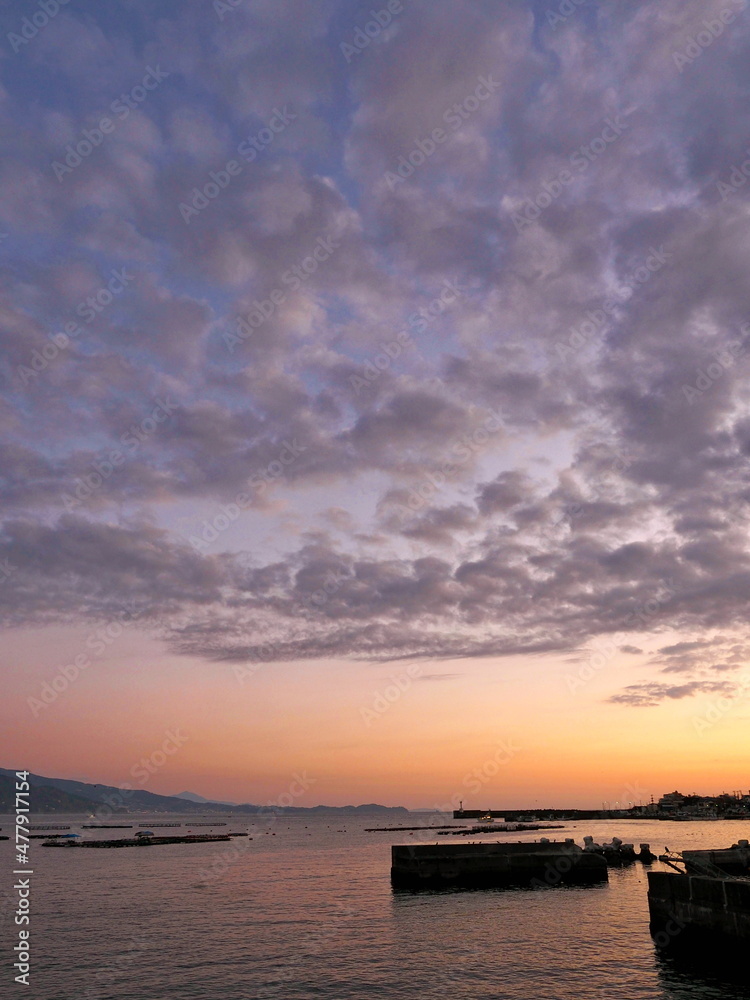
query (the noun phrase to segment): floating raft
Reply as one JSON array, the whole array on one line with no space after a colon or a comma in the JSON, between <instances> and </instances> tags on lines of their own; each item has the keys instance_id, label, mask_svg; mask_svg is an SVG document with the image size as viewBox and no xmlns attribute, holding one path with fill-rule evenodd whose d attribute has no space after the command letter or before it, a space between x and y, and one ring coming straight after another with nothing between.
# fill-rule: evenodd
<instances>
[{"instance_id":1,"label":"floating raft","mask_svg":"<svg viewBox=\"0 0 750 1000\"><path fill-rule=\"evenodd\" d=\"M464 830L464 827L455 825L448 825L434 826L430 825L426 826L401 826L378 828L365 828L365 832L403 832L427 830L443 831L454 830Z\"/></svg>"},{"instance_id":2,"label":"floating raft","mask_svg":"<svg viewBox=\"0 0 750 1000\"><path fill-rule=\"evenodd\" d=\"M561 824L547 824L503 823L497 824L494 823L490 824L476 825L469 828L443 828L458 830L458 832L450 835L463 836L467 836L484 833L534 831L552 829L562 829L565 827Z\"/></svg>"},{"instance_id":3,"label":"floating raft","mask_svg":"<svg viewBox=\"0 0 750 1000\"><path fill-rule=\"evenodd\" d=\"M132 824L123 825L95 824L83 824L81 828L84 829L131 829L133 828Z\"/></svg>"},{"instance_id":4,"label":"floating raft","mask_svg":"<svg viewBox=\"0 0 750 1000\"><path fill-rule=\"evenodd\" d=\"M46 847L71 848L119 848L135 846L152 846L174 844L216 842L220 841L225 842L231 840L228 834L202 834L196 835L126 838L115 840L66 841L57 839L45 841L41 846Z\"/></svg>"},{"instance_id":5,"label":"floating raft","mask_svg":"<svg viewBox=\"0 0 750 1000\"><path fill-rule=\"evenodd\" d=\"M561 883L606 881L608 877L607 861L600 855L584 851L572 841L561 842L539 842L420 845L392 846L391 881L395 887L412 889L451 885L482 887L513 885L553 886Z\"/></svg>"}]
</instances>

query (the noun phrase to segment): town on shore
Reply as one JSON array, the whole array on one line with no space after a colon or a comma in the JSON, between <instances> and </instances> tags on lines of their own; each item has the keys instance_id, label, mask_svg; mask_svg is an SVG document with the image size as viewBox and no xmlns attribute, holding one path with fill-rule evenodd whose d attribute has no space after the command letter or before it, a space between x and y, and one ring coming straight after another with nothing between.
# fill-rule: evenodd
<instances>
[{"instance_id":1,"label":"town on shore","mask_svg":"<svg viewBox=\"0 0 750 1000\"><path fill-rule=\"evenodd\" d=\"M457 819L503 819L507 822L525 822L620 818L624 819L697 820L733 820L750 818L750 792L735 791L714 796L688 795L675 791L662 795L658 801L651 800L647 803L603 803L601 809L589 810L564 808L502 809L477 810L458 808L452 814Z\"/></svg>"}]
</instances>

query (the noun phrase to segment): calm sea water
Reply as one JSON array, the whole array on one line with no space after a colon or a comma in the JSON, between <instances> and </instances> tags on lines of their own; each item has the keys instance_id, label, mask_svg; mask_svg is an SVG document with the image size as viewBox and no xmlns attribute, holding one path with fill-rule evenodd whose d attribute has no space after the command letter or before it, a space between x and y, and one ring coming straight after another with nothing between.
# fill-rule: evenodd
<instances>
[{"instance_id":1,"label":"calm sea water","mask_svg":"<svg viewBox=\"0 0 750 1000\"><path fill-rule=\"evenodd\" d=\"M639 863L625 869L610 869L608 885L531 890L504 889L395 895L389 883L390 844L412 842L418 834L366 833L364 827L390 824L371 820L308 820L294 818L255 828L252 841L99 851L51 850L32 840L32 988L14 984L10 950L16 938L9 893L14 865L11 842L0 842L2 957L0 996L25 996L40 1000L257 1000L264 998L430 1000L594 1000L702 1000L750 998L749 978L726 968L715 973L659 957L649 937L645 868ZM582 840L584 834L652 844L653 848L723 847L750 835L747 822L690 823L609 821L571 823L547 836ZM534 840L538 834L497 834L485 839ZM0 822L6 834L12 824L6 816ZM37 822L69 822L62 819L38 818ZM129 835L135 831L111 831L110 836ZM242 820L227 829L246 829Z\"/></svg>"}]
</instances>

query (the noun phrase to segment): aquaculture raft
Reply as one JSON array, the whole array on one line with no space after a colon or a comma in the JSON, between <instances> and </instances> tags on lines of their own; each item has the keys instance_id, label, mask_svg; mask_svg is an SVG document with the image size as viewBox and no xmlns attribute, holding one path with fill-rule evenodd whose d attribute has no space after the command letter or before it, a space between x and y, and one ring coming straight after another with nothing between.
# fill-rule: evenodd
<instances>
[{"instance_id":1,"label":"aquaculture raft","mask_svg":"<svg viewBox=\"0 0 750 1000\"><path fill-rule=\"evenodd\" d=\"M450 885L477 887L516 885L552 886L562 883L607 881L607 861L598 854L586 852L572 842L513 843L495 843L392 846L391 881L395 887L411 889Z\"/></svg>"},{"instance_id":2,"label":"aquaculture raft","mask_svg":"<svg viewBox=\"0 0 750 1000\"><path fill-rule=\"evenodd\" d=\"M230 837L226 834L219 834L213 835L196 835L128 838L113 840L68 841L54 840L45 841L41 846L46 847L69 848L112 848L153 846L171 844L198 843L225 841L229 841Z\"/></svg>"}]
</instances>

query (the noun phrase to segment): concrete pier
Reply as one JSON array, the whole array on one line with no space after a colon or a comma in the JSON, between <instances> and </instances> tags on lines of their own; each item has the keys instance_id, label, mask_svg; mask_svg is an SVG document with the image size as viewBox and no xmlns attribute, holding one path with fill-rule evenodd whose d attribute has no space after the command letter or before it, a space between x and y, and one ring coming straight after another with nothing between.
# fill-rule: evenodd
<instances>
[{"instance_id":1,"label":"concrete pier","mask_svg":"<svg viewBox=\"0 0 750 1000\"><path fill-rule=\"evenodd\" d=\"M392 846L391 880L394 886L412 889L451 885L478 887L509 885L540 887L554 886L562 883L607 881L607 862L600 855L586 852L572 842L524 843L494 843Z\"/></svg>"},{"instance_id":2,"label":"concrete pier","mask_svg":"<svg viewBox=\"0 0 750 1000\"><path fill-rule=\"evenodd\" d=\"M658 947L666 949L692 945L697 940L727 944L750 941L750 881L648 871L648 895L651 933Z\"/></svg>"},{"instance_id":3,"label":"concrete pier","mask_svg":"<svg viewBox=\"0 0 750 1000\"><path fill-rule=\"evenodd\" d=\"M730 848L711 850L688 850L682 851L682 857L689 874L706 874L705 865L714 866L729 875L750 876L750 846L747 840L741 840Z\"/></svg>"}]
</instances>

